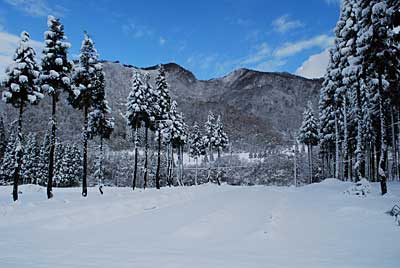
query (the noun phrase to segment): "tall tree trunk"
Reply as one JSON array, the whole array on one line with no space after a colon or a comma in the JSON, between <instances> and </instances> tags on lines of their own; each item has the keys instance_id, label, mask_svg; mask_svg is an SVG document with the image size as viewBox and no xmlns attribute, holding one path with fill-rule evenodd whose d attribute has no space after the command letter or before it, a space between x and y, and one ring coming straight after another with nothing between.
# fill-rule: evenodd
<instances>
[{"instance_id":1,"label":"tall tree trunk","mask_svg":"<svg viewBox=\"0 0 400 268\"><path fill-rule=\"evenodd\" d=\"M335 140L336 138L335 147L335 178L338 179L339 179L339 161L340 163L339 154L339 135L338 122L337 113L335 113Z\"/></svg>"},{"instance_id":2,"label":"tall tree trunk","mask_svg":"<svg viewBox=\"0 0 400 268\"><path fill-rule=\"evenodd\" d=\"M160 177L161 159L161 130L159 127L158 132L158 150L157 161L156 178L156 189L160 189Z\"/></svg>"},{"instance_id":3,"label":"tall tree trunk","mask_svg":"<svg viewBox=\"0 0 400 268\"><path fill-rule=\"evenodd\" d=\"M173 184L173 178L175 165L174 154L173 146L171 144L170 146L170 151L171 155L170 158L170 162L168 176L169 185L172 186Z\"/></svg>"},{"instance_id":4,"label":"tall tree trunk","mask_svg":"<svg viewBox=\"0 0 400 268\"><path fill-rule=\"evenodd\" d=\"M100 137L100 154L99 171L99 190L102 195L103 193L102 189L103 187L103 158L104 160L103 151L103 137Z\"/></svg>"},{"instance_id":5,"label":"tall tree trunk","mask_svg":"<svg viewBox=\"0 0 400 268\"><path fill-rule=\"evenodd\" d=\"M347 98L345 93L344 95L343 106L344 120L343 125L344 123L344 133L343 152L343 176L344 180L349 180L349 175L348 168L349 164L348 155L348 139L347 114Z\"/></svg>"},{"instance_id":6,"label":"tall tree trunk","mask_svg":"<svg viewBox=\"0 0 400 268\"><path fill-rule=\"evenodd\" d=\"M144 175L144 188L148 187L147 186L148 178L148 128L146 125L145 130L145 157L144 170L145 168Z\"/></svg>"},{"instance_id":7,"label":"tall tree trunk","mask_svg":"<svg viewBox=\"0 0 400 268\"><path fill-rule=\"evenodd\" d=\"M136 186L137 177L138 159L138 128L135 128L134 139L134 150L135 154L134 163L134 169L132 185L132 189L134 190Z\"/></svg>"},{"instance_id":8,"label":"tall tree trunk","mask_svg":"<svg viewBox=\"0 0 400 268\"><path fill-rule=\"evenodd\" d=\"M356 172L356 181L361 179L365 177L365 158L363 144L364 144L363 139L362 113L361 104L361 87L359 82L357 83L356 96L356 103L355 101L356 109L357 128L356 153L356 162L355 166Z\"/></svg>"},{"instance_id":9,"label":"tall tree trunk","mask_svg":"<svg viewBox=\"0 0 400 268\"><path fill-rule=\"evenodd\" d=\"M16 148L16 163L14 171L13 193L13 198L14 202L18 200L18 186L20 178L20 173L22 162L23 153L22 144L22 128L23 108L23 102L21 101L19 109L18 130Z\"/></svg>"},{"instance_id":10,"label":"tall tree trunk","mask_svg":"<svg viewBox=\"0 0 400 268\"><path fill-rule=\"evenodd\" d=\"M177 168L176 177L177 175L177 181L179 185L179 186L183 186L181 179L182 179L181 176L181 163L182 159L181 152L181 146L178 146L178 151L177 155L178 157L178 161L177 165L178 164L176 168Z\"/></svg>"},{"instance_id":11,"label":"tall tree trunk","mask_svg":"<svg viewBox=\"0 0 400 268\"><path fill-rule=\"evenodd\" d=\"M85 105L84 110L84 132L83 155L83 169L82 188L82 196L85 197L87 196L87 177L88 169L87 165L88 159L87 153L88 155L88 109L87 105Z\"/></svg>"},{"instance_id":12,"label":"tall tree trunk","mask_svg":"<svg viewBox=\"0 0 400 268\"><path fill-rule=\"evenodd\" d=\"M386 162L387 150L385 121L385 117L383 109L382 83L382 77L380 74L379 79L379 109L380 123L381 149L381 153L379 161L379 169L378 171L379 179L381 186L381 194L383 195L387 193L387 187L386 180L387 182L385 166Z\"/></svg>"},{"instance_id":13,"label":"tall tree trunk","mask_svg":"<svg viewBox=\"0 0 400 268\"><path fill-rule=\"evenodd\" d=\"M56 111L56 99L57 101L55 94L53 94L52 97L52 120L51 133L50 142L49 163L48 177L47 188L47 195L48 199L52 198L53 197L52 188L53 184L54 168L55 147L56 139L56 130L57 126Z\"/></svg>"},{"instance_id":14,"label":"tall tree trunk","mask_svg":"<svg viewBox=\"0 0 400 268\"><path fill-rule=\"evenodd\" d=\"M397 164L396 162L397 167L399 174L398 172L399 177L398 175L398 180L400 180L400 165L399 161L400 155L400 110L398 113L398 118L397 123L398 129L397 146L398 146L397 151Z\"/></svg>"}]
</instances>

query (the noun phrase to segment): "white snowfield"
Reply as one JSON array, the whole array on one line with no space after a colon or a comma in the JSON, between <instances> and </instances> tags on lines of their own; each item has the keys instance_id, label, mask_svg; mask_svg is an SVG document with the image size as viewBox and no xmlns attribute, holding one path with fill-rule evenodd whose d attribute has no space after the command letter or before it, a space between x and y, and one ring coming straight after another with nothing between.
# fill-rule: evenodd
<instances>
[{"instance_id":1,"label":"white snowfield","mask_svg":"<svg viewBox=\"0 0 400 268\"><path fill-rule=\"evenodd\" d=\"M344 194L351 184L330 179L320 183L299 188L271 187L242 187L207 185L188 187L165 188L159 191L153 189L133 191L129 188L105 188L105 193L102 197L95 188L90 189L87 199L80 196L80 189L55 189L55 198L46 201L45 189L34 185L21 186L20 200L14 204L11 200L11 187L0 187L0 268L75 267L117 268L122 267L154 268L221 267L235 268L266 267L336 267L340 268L353 267L400 267L400 228L391 216L384 213L400 200L400 183L389 183L389 194L383 197L379 195L379 184L373 184L371 194L365 198Z\"/></svg>"}]
</instances>

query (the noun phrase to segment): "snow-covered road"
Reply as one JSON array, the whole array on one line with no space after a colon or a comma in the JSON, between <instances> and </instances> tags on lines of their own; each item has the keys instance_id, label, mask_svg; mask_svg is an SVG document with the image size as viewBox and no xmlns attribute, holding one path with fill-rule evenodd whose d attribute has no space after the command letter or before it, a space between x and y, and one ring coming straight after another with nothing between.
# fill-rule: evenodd
<instances>
[{"instance_id":1,"label":"snow-covered road","mask_svg":"<svg viewBox=\"0 0 400 268\"><path fill-rule=\"evenodd\" d=\"M87 199L80 197L80 189L56 189L54 200L46 200L45 189L32 185L21 187L22 192L19 203L12 204L9 187L0 187L0 267L97 267L141 267L214 267L244 268L256 267L400 267L400 227L395 224L393 219L385 213L395 202L399 203L400 184L389 184L390 193L384 197L379 196L378 185L374 183L372 195L362 198L342 194L350 185L330 179L322 183L295 189L282 187L241 187L206 185L196 187L164 188L160 192L152 189L132 192L129 188L106 188L104 197L92 188Z\"/></svg>"}]
</instances>

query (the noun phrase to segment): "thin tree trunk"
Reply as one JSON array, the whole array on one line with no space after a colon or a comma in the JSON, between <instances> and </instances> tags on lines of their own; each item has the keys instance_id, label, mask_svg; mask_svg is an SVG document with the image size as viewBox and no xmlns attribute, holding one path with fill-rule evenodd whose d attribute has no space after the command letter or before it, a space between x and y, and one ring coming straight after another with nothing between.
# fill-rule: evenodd
<instances>
[{"instance_id":1,"label":"thin tree trunk","mask_svg":"<svg viewBox=\"0 0 400 268\"><path fill-rule=\"evenodd\" d=\"M52 120L51 133L50 142L49 163L48 177L47 188L47 195L48 199L52 198L53 196L52 189L53 185L54 167L55 144L56 140L56 127L57 122L56 115L56 97L54 93L52 96Z\"/></svg>"},{"instance_id":2,"label":"thin tree trunk","mask_svg":"<svg viewBox=\"0 0 400 268\"><path fill-rule=\"evenodd\" d=\"M179 185L179 186L183 186L181 179L182 179L181 176L181 163L182 159L181 152L181 146L178 146L178 151L177 155L178 157L178 161L176 169L177 169L176 175L177 177L177 181Z\"/></svg>"},{"instance_id":3,"label":"thin tree trunk","mask_svg":"<svg viewBox=\"0 0 400 268\"><path fill-rule=\"evenodd\" d=\"M386 181L387 181L385 169L386 160L387 152L386 135L385 122L385 118L383 108L382 83L382 76L380 76L379 79L379 105L380 121L381 143L381 153L379 163L379 179L381 186L381 194L383 195L387 193L387 186Z\"/></svg>"},{"instance_id":4,"label":"thin tree trunk","mask_svg":"<svg viewBox=\"0 0 400 268\"><path fill-rule=\"evenodd\" d=\"M160 177L161 159L161 130L159 127L158 132L158 152L157 161L156 178L156 189L160 189Z\"/></svg>"},{"instance_id":5,"label":"thin tree trunk","mask_svg":"<svg viewBox=\"0 0 400 268\"><path fill-rule=\"evenodd\" d=\"M134 172L133 176L132 189L135 190L137 178L138 160L138 128L135 128L134 139L134 149L135 153L134 164Z\"/></svg>"},{"instance_id":6,"label":"thin tree trunk","mask_svg":"<svg viewBox=\"0 0 400 268\"><path fill-rule=\"evenodd\" d=\"M20 178L20 173L22 162L23 153L22 146L22 128L23 108L23 102L21 101L19 109L18 130L17 142L16 147L17 147L16 156L16 163L14 171L13 193L13 198L14 202L18 200L18 186Z\"/></svg>"},{"instance_id":7,"label":"thin tree trunk","mask_svg":"<svg viewBox=\"0 0 400 268\"><path fill-rule=\"evenodd\" d=\"M344 180L349 180L349 176L348 167L349 164L348 159L348 137L347 118L347 98L345 93L344 95L343 106L344 112L343 110L344 116L344 123L343 121L344 127L344 133L343 152L343 176Z\"/></svg>"},{"instance_id":8,"label":"thin tree trunk","mask_svg":"<svg viewBox=\"0 0 400 268\"><path fill-rule=\"evenodd\" d=\"M87 165L88 159L87 155L88 153L88 108L86 105L84 108L84 131L83 158L83 169L82 188L82 196L85 197L87 196L87 176L88 170Z\"/></svg>"},{"instance_id":9,"label":"thin tree trunk","mask_svg":"<svg viewBox=\"0 0 400 268\"><path fill-rule=\"evenodd\" d=\"M147 186L148 178L148 128L146 125L145 130L145 161L144 166L145 170L144 175L144 188L148 187Z\"/></svg>"},{"instance_id":10,"label":"thin tree trunk","mask_svg":"<svg viewBox=\"0 0 400 268\"><path fill-rule=\"evenodd\" d=\"M99 172L99 190L102 195L103 193L103 189L102 191L103 185L103 157L104 159L103 152L103 137L100 137L100 155Z\"/></svg>"},{"instance_id":11,"label":"thin tree trunk","mask_svg":"<svg viewBox=\"0 0 400 268\"><path fill-rule=\"evenodd\" d=\"M335 128L336 144L335 161L335 178L338 179L339 179L339 145L339 137L338 122L337 115L335 112Z\"/></svg>"},{"instance_id":12,"label":"thin tree trunk","mask_svg":"<svg viewBox=\"0 0 400 268\"><path fill-rule=\"evenodd\" d=\"M220 170L219 166L220 162L220 150L218 147L217 152L218 157L217 160L217 177L216 181L217 179L217 183L220 187L221 184L219 176L220 176Z\"/></svg>"}]
</instances>

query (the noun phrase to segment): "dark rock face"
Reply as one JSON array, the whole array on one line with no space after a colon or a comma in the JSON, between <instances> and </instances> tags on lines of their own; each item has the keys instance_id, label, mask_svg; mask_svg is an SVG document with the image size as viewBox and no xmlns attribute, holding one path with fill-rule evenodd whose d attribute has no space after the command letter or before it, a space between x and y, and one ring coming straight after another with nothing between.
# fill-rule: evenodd
<instances>
[{"instance_id":1,"label":"dark rock face","mask_svg":"<svg viewBox=\"0 0 400 268\"><path fill-rule=\"evenodd\" d=\"M167 81L170 87L171 96L178 102L178 108L182 111L189 126L196 120L201 126L205 120L209 110L222 115L226 129L236 149L247 149L252 146L262 146L269 142L284 143L289 139L288 134L297 130L301 123L303 110L308 100L312 101L316 107L322 80L311 80L286 73L267 73L244 69L239 69L221 78L206 80L199 80L189 71L174 63L165 64ZM112 108L116 123L116 128L110 144L116 149L124 148L127 143L126 139L127 135L124 118L126 99L129 93L131 75L134 70L144 73L149 72L153 81L157 73L157 66L142 69L111 62L103 62L107 85L107 97ZM63 138L72 141L78 141L80 131L82 126L80 113L70 108L66 102L59 102L59 131ZM48 97L37 107L29 108L26 115L32 118L24 124L27 131L43 131L48 123L50 107L50 101ZM0 110L8 123L12 122L16 115L15 110L0 103Z\"/></svg>"}]
</instances>

